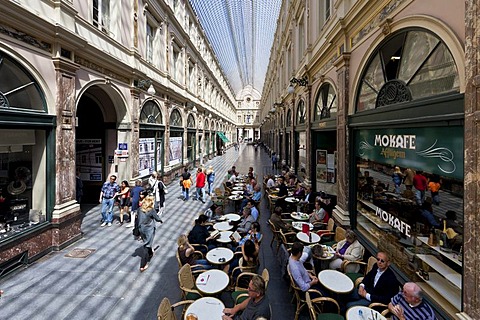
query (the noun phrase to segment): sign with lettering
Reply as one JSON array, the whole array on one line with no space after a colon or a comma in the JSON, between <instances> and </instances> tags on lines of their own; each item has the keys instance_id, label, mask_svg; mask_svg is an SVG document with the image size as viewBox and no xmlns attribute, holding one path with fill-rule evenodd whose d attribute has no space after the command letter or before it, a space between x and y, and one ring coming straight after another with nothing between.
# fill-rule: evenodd
<instances>
[{"instance_id":1,"label":"sign with lettering","mask_svg":"<svg viewBox=\"0 0 480 320\"><path fill-rule=\"evenodd\" d=\"M385 222L402 233L403 234L408 237L410 237L411 226L394 215L385 211L378 207L377 206L375 214L379 217Z\"/></svg>"},{"instance_id":2,"label":"sign with lettering","mask_svg":"<svg viewBox=\"0 0 480 320\"><path fill-rule=\"evenodd\" d=\"M392 128L360 130L355 132L355 154L360 158L386 164L393 166L408 167L419 169L431 173L463 180L463 144L464 142L462 126L445 127L409 128Z\"/></svg>"}]
</instances>

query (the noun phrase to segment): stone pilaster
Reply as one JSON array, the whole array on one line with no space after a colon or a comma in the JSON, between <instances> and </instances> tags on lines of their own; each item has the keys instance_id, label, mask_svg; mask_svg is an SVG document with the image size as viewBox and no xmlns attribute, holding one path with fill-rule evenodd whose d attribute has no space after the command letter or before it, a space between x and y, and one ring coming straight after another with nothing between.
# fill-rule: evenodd
<instances>
[{"instance_id":1,"label":"stone pilaster","mask_svg":"<svg viewBox=\"0 0 480 320\"><path fill-rule=\"evenodd\" d=\"M350 225L349 212L348 214L349 196L348 192L349 188L349 170L350 162L348 150L349 150L349 134L347 126L348 113L349 103L348 105L349 95L349 64L350 54L343 54L337 59L335 63L337 70L337 81L338 87L337 96L338 100L337 123L337 205L333 213L334 219L340 224L344 226Z\"/></svg>"},{"instance_id":2,"label":"stone pilaster","mask_svg":"<svg viewBox=\"0 0 480 320\"><path fill-rule=\"evenodd\" d=\"M312 147L312 135L311 131L312 113L312 109L314 104L311 100L312 93L312 86L307 84L306 89L306 103L305 107L306 113L305 125L306 137L306 158L305 169L308 177L310 175L312 158L312 154L316 151ZM300 172L297 173L300 174Z\"/></svg>"},{"instance_id":3,"label":"stone pilaster","mask_svg":"<svg viewBox=\"0 0 480 320\"><path fill-rule=\"evenodd\" d=\"M139 136L140 132L139 127L139 118L141 109L140 106L139 93L138 89L134 88L130 90L131 96L131 138L129 150L129 162L131 167L130 170L132 174L131 177L139 177Z\"/></svg>"},{"instance_id":4,"label":"stone pilaster","mask_svg":"<svg viewBox=\"0 0 480 320\"><path fill-rule=\"evenodd\" d=\"M75 197L76 188L75 169L76 164L75 133L75 72L78 68L76 64L69 60L60 57L53 59L56 71L56 85L57 89L56 102L56 107L57 125L56 129L55 180L55 205L52 214L52 222L56 227L52 233L53 246L59 247L75 238L80 237L81 216L80 207L76 202Z\"/></svg>"},{"instance_id":5,"label":"stone pilaster","mask_svg":"<svg viewBox=\"0 0 480 320\"><path fill-rule=\"evenodd\" d=\"M463 264L464 270L463 293L463 316L467 315L473 319L480 319L480 292L478 288L480 281L480 258L477 254L480 250L480 217L478 210L480 203L480 162L479 138L480 128L480 58L478 53L480 34L480 8L477 1L467 0L465 4L466 14L465 20L466 26L466 38L465 49L466 59L465 63L466 69L465 110L465 130L464 143L465 147L464 180L464 249Z\"/></svg>"}]
</instances>

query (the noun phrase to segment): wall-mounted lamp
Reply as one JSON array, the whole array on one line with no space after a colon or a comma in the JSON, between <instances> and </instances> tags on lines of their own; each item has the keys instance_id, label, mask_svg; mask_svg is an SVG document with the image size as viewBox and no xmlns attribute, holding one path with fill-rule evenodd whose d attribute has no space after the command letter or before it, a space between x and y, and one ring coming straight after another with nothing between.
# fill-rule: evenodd
<instances>
[{"instance_id":1,"label":"wall-mounted lamp","mask_svg":"<svg viewBox=\"0 0 480 320\"><path fill-rule=\"evenodd\" d=\"M149 79L145 79L147 80L136 80L134 81L134 85L138 88L143 89L148 88L147 91L147 93L153 96L156 92L153 85L152 81Z\"/></svg>"},{"instance_id":2,"label":"wall-mounted lamp","mask_svg":"<svg viewBox=\"0 0 480 320\"><path fill-rule=\"evenodd\" d=\"M210 113L208 117L211 118L212 118L212 114Z\"/></svg>"},{"instance_id":3,"label":"wall-mounted lamp","mask_svg":"<svg viewBox=\"0 0 480 320\"><path fill-rule=\"evenodd\" d=\"M192 111L192 113L197 113L198 110L197 110L196 106L193 106Z\"/></svg>"},{"instance_id":4,"label":"wall-mounted lamp","mask_svg":"<svg viewBox=\"0 0 480 320\"><path fill-rule=\"evenodd\" d=\"M275 114L276 110L275 106L273 106L272 109L269 110L269 112L273 114L274 112Z\"/></svg>"},{"instance_id":5,"label":"wall-mounted lamp","mask_svg":"<svg viewBox=\"0 0 480 320\"><path fill-rule=\"evenodd\" d=\"M296 84L304 87L308 85L308 78L305 76L299 79L295 78L295 77L290 80L290 84L287 90L290 94L294 92L294 86L292 85Z\"/></svg>"},{"instance_id":6,"label":"wall-mounted lamp","mask_svg":"<svg viewBox=\"0 0 480 320\"><path fill-rule=\"evenodd\" d=\"M273 105L276 107L283 107L284 105L284 103L279 103L275 102Z\"/></svg>"}]
</instances>

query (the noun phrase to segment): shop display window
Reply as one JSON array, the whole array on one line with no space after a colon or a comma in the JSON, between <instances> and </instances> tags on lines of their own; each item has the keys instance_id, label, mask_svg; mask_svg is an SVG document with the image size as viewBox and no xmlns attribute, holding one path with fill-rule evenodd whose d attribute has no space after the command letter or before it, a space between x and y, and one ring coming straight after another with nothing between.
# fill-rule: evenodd
<instances>
[{"instance_id":1,"label":"shop display window","mask_svg":"<svg viewBox=\"0 0 480 320\"><path fill-rule=\"evenodd\" d=\"M438 308L453 318L455 313L461 311L461 299L463 263L462 259L463 229L463 149L457 147L463 145L463 128L459 126L446 128L374 129L357 131L355 135L356 155L356 229L376 250L388 252L391 257L392 265L410 281L417 282L431 302L438 304Z\"/></svg>"},{"instance_id":2,"label":"shop display window","mask_svg":"<svg viewBox=\"0 0 480 320\"><path fill-rule=\"evenodd\" d=\"M0 129L0 241L7 239L45 221L45 166L43 162L43 154L40 150L44 151L44 132L36 130L10 130Z\"/></svg>"}]
</instances>

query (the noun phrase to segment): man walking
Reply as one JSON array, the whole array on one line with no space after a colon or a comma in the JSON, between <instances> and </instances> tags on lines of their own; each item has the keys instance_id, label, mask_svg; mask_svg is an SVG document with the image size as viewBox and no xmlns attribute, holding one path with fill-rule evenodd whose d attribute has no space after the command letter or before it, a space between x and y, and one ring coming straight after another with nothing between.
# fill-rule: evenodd
<instances>
[{"instance_id":1,"label":"man walking","mask_svg":"<svg viewBox=\"0 0 480 320\"><path fill-rule=\"evenodd\" d=\"M206 176L201 167L197 169L196 182L196 199L200 200L203 203L205 203L204 198L203 190L205 186L206 178Z\"/></svg>"},{"instance_id":2,"label":"man walking","mask_svg":"<svg viewBox=\"0 0 480 320\"><path fill-rule=\"evenodd\" d=\"M107 180L102 186L99 201L102 205L101 210L102 217L102 221L101 227L107 226L110 227L112 223L113 219L113 210L114 200L120 190L119 186L116 182L117 177L115 175L111 175L108 182Z\"/></svg>"}]
</instances>

